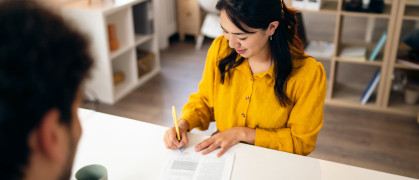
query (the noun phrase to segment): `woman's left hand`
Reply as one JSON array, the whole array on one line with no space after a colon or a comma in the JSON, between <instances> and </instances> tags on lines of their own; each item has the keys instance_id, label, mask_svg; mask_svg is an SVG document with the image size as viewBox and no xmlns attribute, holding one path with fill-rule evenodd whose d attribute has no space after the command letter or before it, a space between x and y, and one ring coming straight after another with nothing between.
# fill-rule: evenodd
<instances>
[{"instance_id":1,"label":"woman's left hand","mask_svg":"<svg viewBox=\"0 0 419 180\"><path fill-rule=\"evenodd\" d=\"M196 153L204 149L205 150L201 153L204 155L209 153L215 150L216 149L221 148L221 149L217 155L217 157L219 157L225 153L230 147L237 144L241 141L244 141L248 143L253 144L254 142L255 130L250 128L242 127L234 127L229 129L222 132L218 132L218 133L196 145L195 149Z\"/></svg>"}]
</instances>

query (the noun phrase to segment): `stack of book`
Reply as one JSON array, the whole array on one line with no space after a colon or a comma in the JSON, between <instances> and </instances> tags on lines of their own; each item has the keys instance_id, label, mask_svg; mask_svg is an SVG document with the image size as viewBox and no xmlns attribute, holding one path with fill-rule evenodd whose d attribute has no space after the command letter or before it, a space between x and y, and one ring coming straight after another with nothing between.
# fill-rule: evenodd
<instances>
[{"instance_id":1,"label":"stack of book","mask_svg":"<svg viewBox=\"0 0 419 180\"><path fill-rule=\"evenodd\" d=\"M366 47L360 46L352 46L350 47L346 47L342 49L340 54L339 56L343 58L347 58L352 60L361 61L365 61L366 59L366 54L367 50Z\"/></svg>"},{"instance_id":2,"label":"stack of book","mask_svg":"<svg viewBox=\"0 0 419 180\"><path fill-rule=\"evenodd\" d=\"M345 47L341 50L340 57L345 58L346 58L357 61L366 61L367 48L363 46L347 46L349 47ZM372 51L369 57L369 61L373 61L376 60L378 55L382 50L384 46L387 39L387 34L388 33L384 32L381 37L380 39Z\"/></svg>"}]
</instances>

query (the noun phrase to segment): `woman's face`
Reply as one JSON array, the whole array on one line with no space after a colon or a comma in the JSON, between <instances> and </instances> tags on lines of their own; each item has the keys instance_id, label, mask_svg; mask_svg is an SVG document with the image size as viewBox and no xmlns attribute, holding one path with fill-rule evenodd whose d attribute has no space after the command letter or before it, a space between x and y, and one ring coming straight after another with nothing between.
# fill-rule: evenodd
<instances>
[{"instance_id":1,"label":"woman's face","mask_svg":"<svg viewBox=\"0 0 419 180\"><path fill-rule=\"evenodd\" d=\"M221 10L221 26L223 30L223 34L225 38L229 41L229 46L235 50L240 55L245 58L249 58L260 55L262 53L264 54L270 50L268 41L270 33L266 30L256 29L250 28L245 25L242 26L250 32L256 32L252 34L244 32L234 25L234 24L229 18L225 10Z\"/></svg>"}]
</instances>

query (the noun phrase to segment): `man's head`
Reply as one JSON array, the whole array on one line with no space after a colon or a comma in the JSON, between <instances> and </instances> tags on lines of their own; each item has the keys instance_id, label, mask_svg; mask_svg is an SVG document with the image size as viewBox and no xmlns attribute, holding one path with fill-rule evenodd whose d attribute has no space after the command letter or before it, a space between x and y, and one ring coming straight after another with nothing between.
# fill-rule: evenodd
<instances>
[{"instance_id":1,"label":"man's head","mask_svg":"<svg viewBox=\"0 0 419 180\"><path fill-rule=\"evenodd\" d=\"M92 64L92 60L88 54L86 40L75 31L67 26L61 18L32 1L18 0L0 1L0 160L0 179L46 179L50 178L57 179L68 179L71 172L72 163L76 147L81 134L81 129L77 114L77 109L81 101L80 85L86 76Z\"/></svg>"}]
</instances>

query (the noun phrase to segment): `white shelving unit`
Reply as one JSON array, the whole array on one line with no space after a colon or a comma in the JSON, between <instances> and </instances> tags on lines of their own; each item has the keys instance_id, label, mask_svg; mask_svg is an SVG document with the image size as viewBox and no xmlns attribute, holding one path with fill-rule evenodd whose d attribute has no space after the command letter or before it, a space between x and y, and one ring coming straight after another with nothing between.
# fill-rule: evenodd
<instances>
[{"instance_id":1,"label":"white shelving unit","mask_svg":"<svg viewBox=\"0 0 419 180\"><path fill-rule=\"evenodd\" d=\"M144 18L133 15L133 7L145 3L149 3L153 6L154 2L151 0L114 0L114 2L109 0L101 1L93 1L90 6L87 0L80 0L62 6L62 14L69 22L86 35L90 42L90 52L95 61L94 67L92 70L91 78L85 83L85 88L94 92L100 102L113 104L139 86L149 80L160 71L160 58L157 41L158 41L155 31L150 34L136 34L134 23L135 18ZM153 68L150 72L139 77L137 67L137 48L143 50L154 53L154 63ZM116 37L119 43L119 48L112 52L109 47L108 34L107 26L112 23L115 27ZM125 77L123 82L114 85L113 80L113 72L123 72ZM153 24L153 30L157 29L155 21Z\"/></svg>"}]
</instances>

